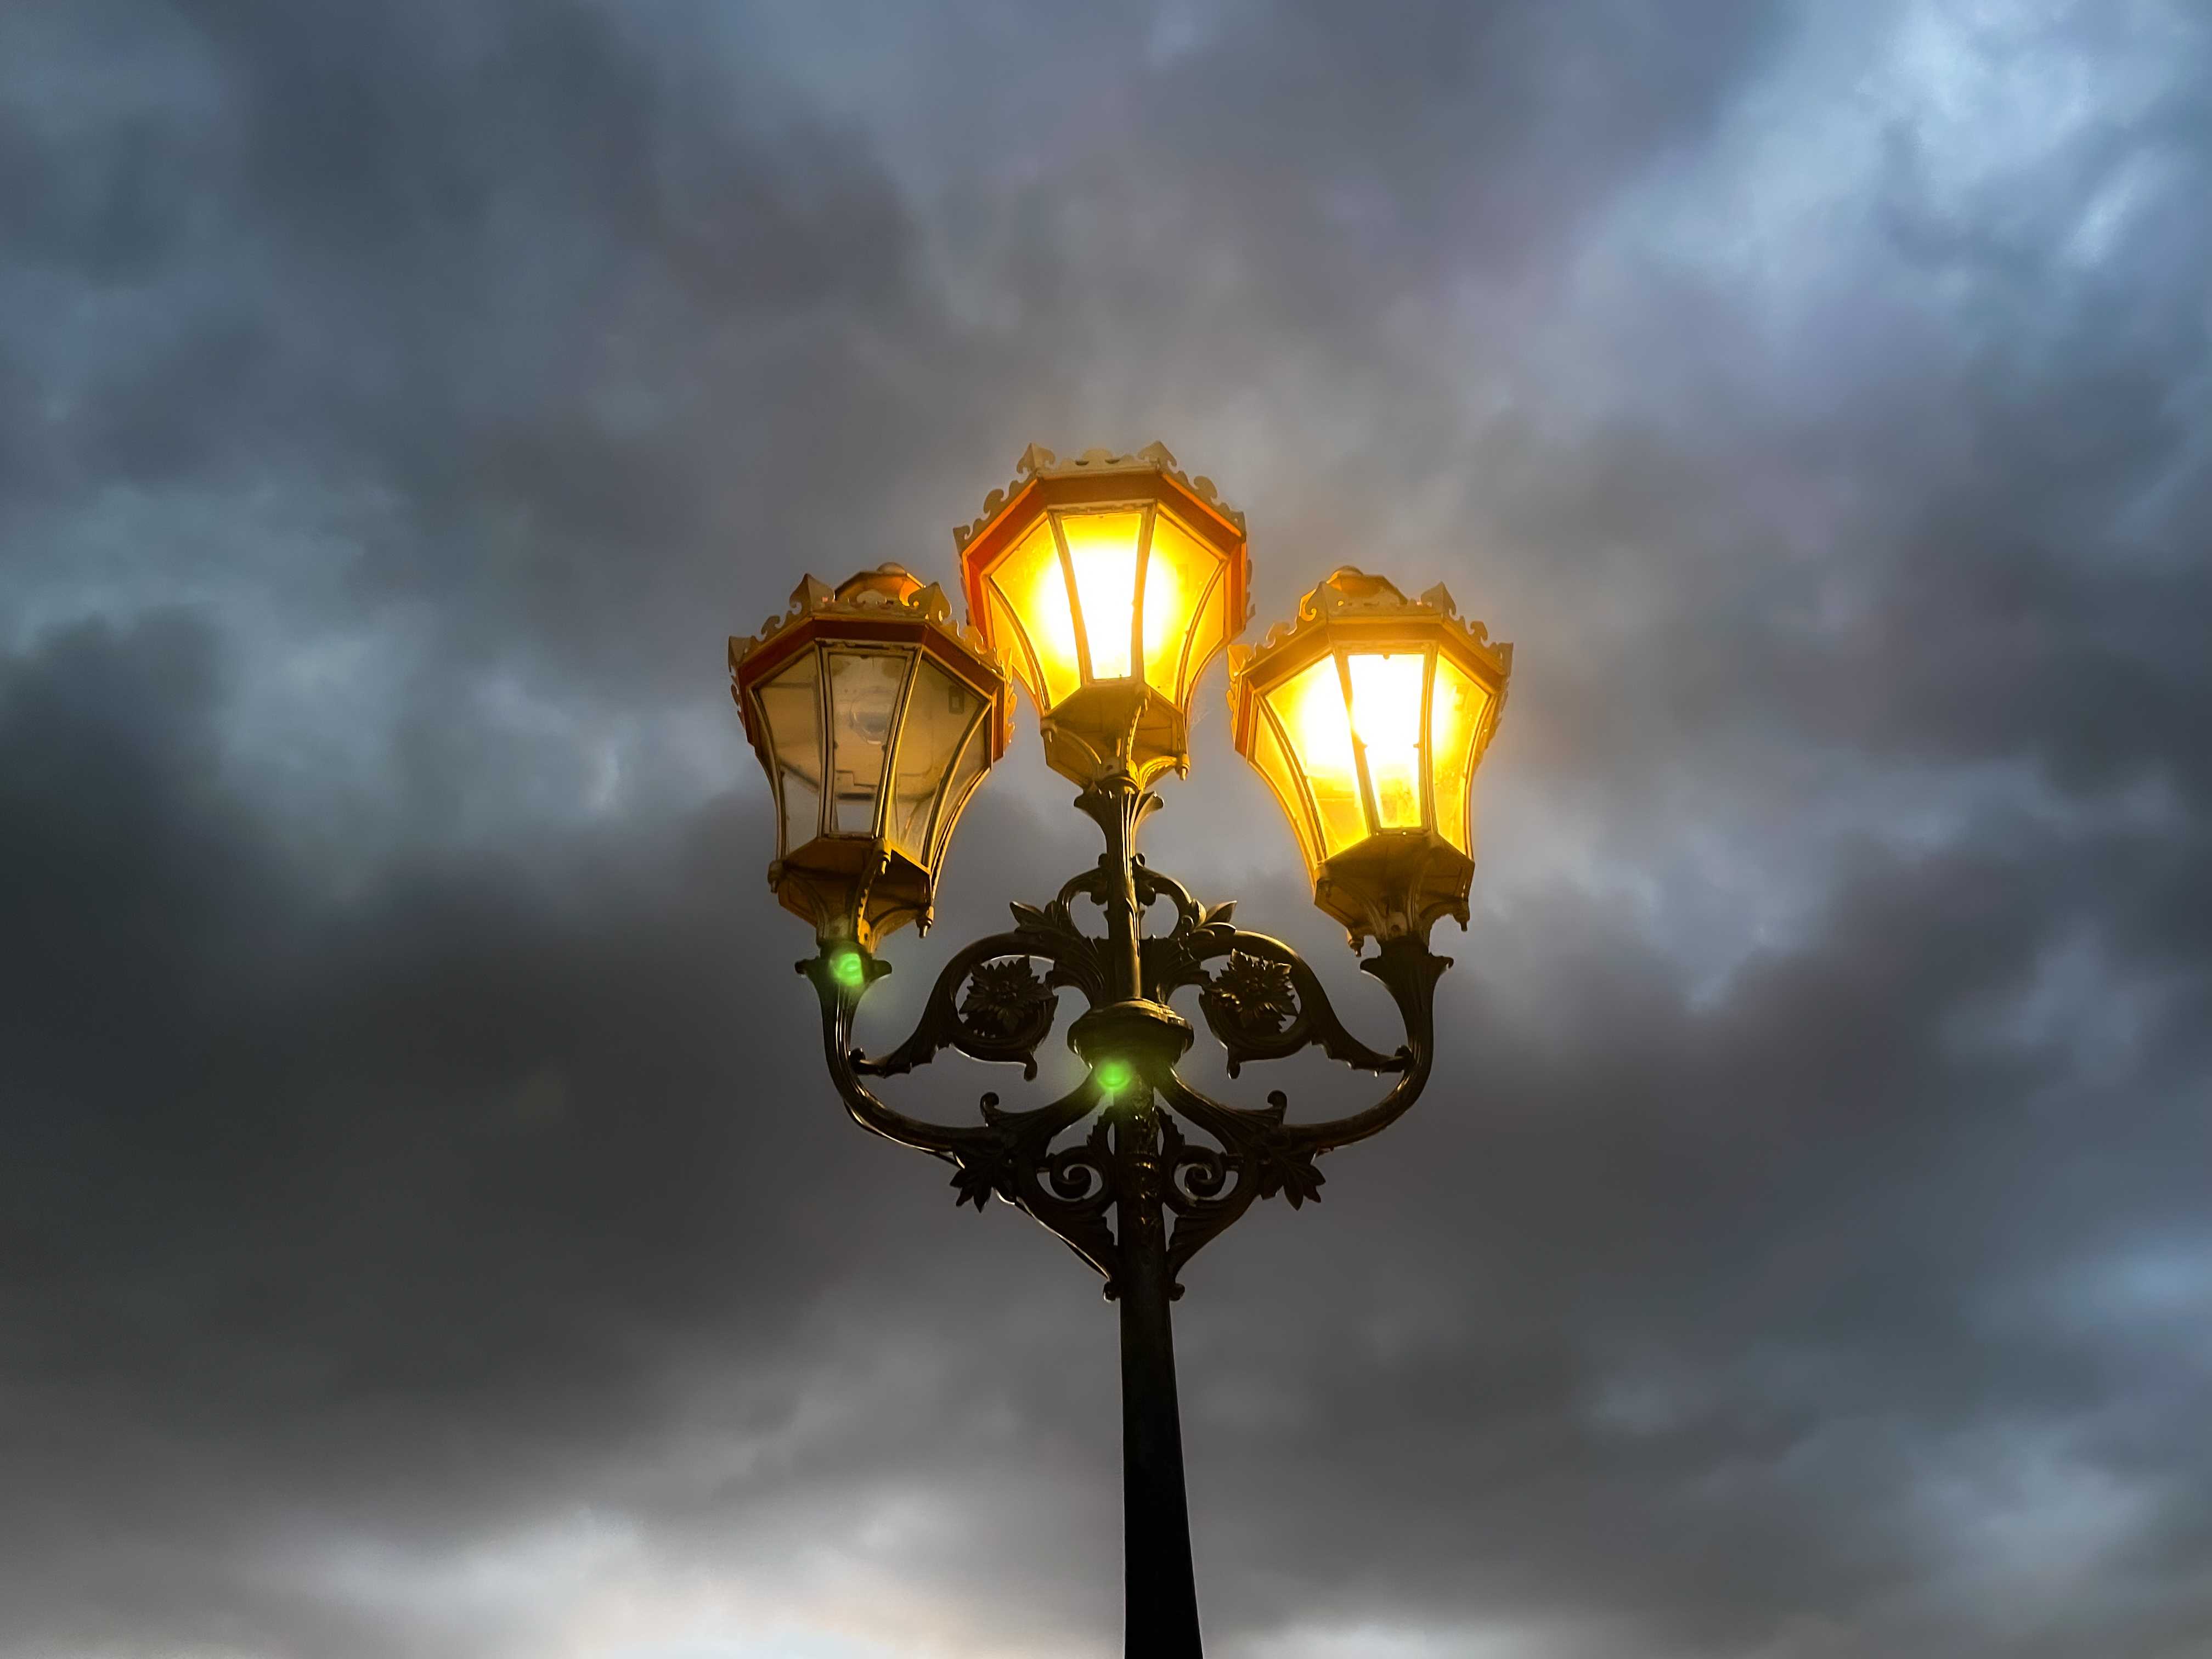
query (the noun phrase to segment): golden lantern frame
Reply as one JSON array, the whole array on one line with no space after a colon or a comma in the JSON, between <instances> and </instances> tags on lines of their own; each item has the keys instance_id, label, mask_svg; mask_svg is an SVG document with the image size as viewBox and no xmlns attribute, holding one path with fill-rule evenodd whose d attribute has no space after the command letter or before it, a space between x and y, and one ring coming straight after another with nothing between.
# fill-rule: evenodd
<instances>
[{"instance_id":1,"label":"golden lantern frame","mask_svg":"<svg viewBox=\"0 0 2212 1659\"><path fill-rule=\"evenodd\" d=\"M1003 756L1010 735L1013 691L1004 669L979 637L954 625L945 593L896 564L885 564L832 587L809 575L794 589L787 614L769 618L759 635L729 640L731 688L747 734L771 781L778 832L778 857L769 865L769 879L782 907L812 923L823 943L843 940L872 952L884 936L909 923L926 932L933 913L936 881L957 821L992 766ZM866 827L840 828L833 786L837 738L832 701L833 653L836 658L876 655L906 665L890 709L880 766ZM934 665L981 703L948 745L937 767L920 848L902 842L892 822L902 748L912 740L913 702L925 662ZM782 743L763 704L762 692L814 652L814 750L820 772L813 836L795 840ZM976 743L982 760L963 780L954 775Z\"/></svg>"},{"instance_id":2,"label":"golden lantern frame","mask_svg":"<svg viewBox=\"0 0 2212 1659\"><path fill-rule=\"evenodd\" d=\"M1388 580L1346 565L1303 597L1294 622L1274 628L1258 647L1231 647L1229 691L1235 747L1267 781L1290 821L1311 878L1316 905L1344 925L1355 950L1364 939L1422 934L1446 915L1465 926L1474 860L1471 785L1504 709L1512 660L1511 644L1490 642L1485 624L1462 619L1449 590L1440 584L1411 600ZM1419 799L1388 812L1368 741L1362 736L1355 665L1419 653L1423 664L1413 726L1418 750ZM1292 730L1280 697L1322 663L1334 661L1332 715L1357 782L1358 796L1325 802L1317 789L1311 737ZM1437 755L1437 691L1447 665L1483 696L1456 758ZM1356 826L1342 823L1347 805L1361 814ZM1439 798L1440 782L1457 800Z\"/></svg>"},{"instance_id":3,"label":"golden lantern frame","mask_svg":"<svg viewBox=\"0 0 2212 1659\"><path fill-rule=\"evenodd\" d=\"M1224 502L1209 478L1187 475L1157 442L1131 455L1094 448L1065 462L1038 445L1024 450L1012 484L989 493L981 516L953 532L970 623L1005 659L1036 703L1047 764L1082 786L1124 771L1142 785L1165 771L1188 772L1189 717L1197 684L1213 659L1241 633L1249 619L1249 566L1243 515ZM1087 583L1071 544L1070 529L1094 519L1133 519L1127 641L1117 640L1119 615L1094 617L1086 612L1086 592L1097 599L1103 586ZM1066 637L1003 587L1010 569L1034 550L1043 556L1042 593L1065 610ZM1182 563L1213 561L1201 590L1188 595ZM1164 605L1180 611L1154 610L1156 571L1173 578ZM1050 529L1051 551L1038 545L1035 532ZM1173 658L1170 685L1157 674Z\"/></svg>"}]
</instances>

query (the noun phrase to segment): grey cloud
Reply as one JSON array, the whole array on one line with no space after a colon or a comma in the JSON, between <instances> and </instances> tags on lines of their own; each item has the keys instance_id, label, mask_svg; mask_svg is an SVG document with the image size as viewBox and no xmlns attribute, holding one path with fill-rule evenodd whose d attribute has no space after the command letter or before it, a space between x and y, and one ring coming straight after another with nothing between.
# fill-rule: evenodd
<instances>
[{"instance_id":1,"label":"grey cloud","mask_svg":"<svg viewBox=\"0 0 2212 1659\"><path fill-rule=\"evenodd\" d=\"M1116 1620L1112 1325L1081 1269L1010 1212L955 1215L939 1170L854 1134L819 1081L797 930L759 885L769 830L718 681L719 635L749 629L797 580L896 558L946 576L948 538L1022 443L1167 441L1252 513L1265 621L1340 561L1441 580L1522 648L1511 709L1486 771L1477 924L1445 988L1452 1052L1428 1102L1386 1139L1332 1158L1319 1210L1259 1210L1198 1261L1180 1316L1204 1607L1222 1653L1467 1652L1510 1630L1528 1655L2182 1656L2203 1645L2206 1088L2204 234L2206 31L2179 9L1948 23L1942 9L1876 8L1855 34L1807 7L1191 7L1063 17L982 6L738 18L708 9L115 6L18 12L0 72L0 848L8 884L0 1427L0 1652L491 1656L551 1651L1106 1652ZM962 831L938 933L899 944L881 1029L893 1037L951 946L1091 857L1025 734ZM1219 726L1218 687L1154 856L1353 977ZM1872 106L1912 40L1960 108L2075 75L2100 113L2055 106L2037 142ZM732 788L683 781L694 731L720 731ZM1006 1080L968 1071L918 1086L944 1112ZM1840 124L1875 140L1857 159L1788 150ZM1355 1085L1286 1067L1301 1109Z\"/></svg>"}]
</instances>

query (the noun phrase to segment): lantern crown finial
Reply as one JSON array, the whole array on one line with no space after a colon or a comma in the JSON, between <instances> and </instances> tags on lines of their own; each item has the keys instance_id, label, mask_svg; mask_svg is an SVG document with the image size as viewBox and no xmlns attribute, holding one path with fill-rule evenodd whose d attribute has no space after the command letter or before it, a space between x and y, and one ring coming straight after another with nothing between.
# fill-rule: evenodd
<instances>
[{"instance_id":1,"label":"lantern crown finial","mask_svg":"<svg viewBox=\"0 0 2212 1659\"><path fill-rule=\"evenodd\" d=\"M1404 608L1406 597L1389 579L1362 571L1347 564L1338 568L1306 597L1316 614L1339 613L1355 609ZM1307 605L1301 605L1302 614L1307 612Z\"/></svg>"},{"instance_id":2,"label":"lantern crown finial","mask_svg":"<svg viewBox=\"0 0 2212 1659\"><path fill-rule=\"evenodd\" d=\"M835 589L835 599L856 605L875 603L904 606L914 603L917 596L926 592L935 593L940 605L944 597L934 583L927 585L902 565L888 562L871 570L859 572Z\"/></svg>"}]
</instances>

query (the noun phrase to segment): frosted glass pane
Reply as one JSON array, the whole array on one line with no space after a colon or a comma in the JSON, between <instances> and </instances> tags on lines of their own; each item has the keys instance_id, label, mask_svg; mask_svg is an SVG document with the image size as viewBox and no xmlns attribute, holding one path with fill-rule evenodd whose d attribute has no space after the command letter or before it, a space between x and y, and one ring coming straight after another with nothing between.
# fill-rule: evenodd
<instances>
[{"instance_id":1,"label":"frosted glass pane","mask_svg":"<svg viewBox=\"0 0 2212 1659\"><path fill-rule=\"evenodd\" d=\"M1135 511L1061 514L1058 520L1066 544L1093 679L1124 678L1132 673L1132 648L1135 633L1138 554L1144 514Z\"/></svg>"},{"instance_id":2,"label":"frosted glass pane","mask_svg":"<svg viewBox=\"0 0 2212 1659\"><path fill-rule=\"evenodd\" d=\"M988 768L988 721L979 720L948 776L939 798L932 834L933 858L941 860L950 836L963 805Z\"/></svg>"},{"instance_id":3,"label":"frosted glass pane","mask_svg":"<svg viewBox=\"0 0 2212 1659\"><path fill-rule=\"evenodd\" d=\"M1144 577L1142 599L1145 678L1153 688L1171 699L1180 699L1178 679L1186 641L1191 638L1192 619L1221 560L1167 514L1156 512Z\"/></svg>"},{"instance_id":4,"label":"frosted glass pane","mask_svg":"<svg viewBox=\"0 0 2212 1659\"><path fill-rule=\"evenodd\" d=\"M925 658L920 662L902 720L895 766L890 830L893 844L918 863L927 864L931 812L956 750L983 704L977 694L934 662Z\"/></svg>"},{"instance_id":5,"label":"frosted glass pane","mask_svg":"<svg viewBox=\"0 0 2212 1659\"><path fill-rule=\"evenodd\" d=\"M1356 653L1347 659L1352 694L1352 724L1364 748L1380 827L1389 829L1422 828L1422 697L1426 653Z\"/></svg>"},{"instance_id":6,"label":"frosted glass pane","mask_svg":"<svg viewBox=\"0 0 2212 1659\"><path fill-rule=\"evenodd\" d=\"M892 717L911 659L909 653L833 650L829 653L834 765L831 805L832 829L840 833L869 834L874 830Z\"/></svg>"},{"instance_id":7,"label":"frosted glass pane","mask_svg":"<svg viewBox=\"0 0 2212 1659\"><path fill-rule=\"evenodd\" d=\"M984 585L986 638L1003 653L1006 663L1018 679L1030 690L1033 700L1042 708L1047 703L1045 689L1036 662L1022 629L995 580Z\"/></svg>"},{"instance_id":8,"label":"frosted glass pane","mask_svg":"<svg viewBox=\"0 0 2212 1659\"><path fill-rule=\"evenodd\" d=\"M1472 854L1468 805L1473 774L1472 749L1490 697L1485 688L1448 658L1439 655L1432 700L1431 730L1434 767L1434 792L1437 832L1462 851Z\"/></svg>"},{"instance_id":9,"label":"frosted glass pane","mask_svg":"<svg viewBox=\"0 0 2212 1659\"><path fill-rule=\"evenodd\" d=\"M1258 714L1251 760L1272 787L1291 823L1310 873L1319 862L1319 853L1310 815L1272 719L1264 708Z\"/></svg>"},{"instance_id":10,"label":"frosted glass pane","mask_svg":"<svg viewBox=\"0 0 2212 1659\"><path fill-rule=\"evenodd\" d=\"M1184 658L1178 699L1186 708L1190 705L1195 686L1212 659L1226 644L1230 635L1226 617L1228 581L1225 563L1218 565L1201 606L1195 626L1191 629Z\"/></svg>"},{"instance_id":11,"label":"frosted glass pane","mask_svg":"<svg viewBox=\"0 0 2212 1659\"><path fill-rule=\"evenodd\" d=\"M811 649L754 691L759 717L769 735L781 806L781 849L787 854L814 838L820 831L821 783L823 763L818 677L819 656Z\"/></svg>"},{"instance_id":12,"label":"frosted glass pane","mask_svg":"<svg viewBox=\"0 0 2212 1659\"><path fill-rule=\"evenodd\" d=\"M1067 696L1079 683L1073 621L1057 545L1048 521L1042 520L996 566L989 580L1024 636L1029 659L1028 680L1033 695L1047 712Z\"/></svg>"},{"instance_id":13,"label":"frosted glass pane","mask_svg":"<svg viewBox=\"0 0 2212 1659\"><path fill-rule=\"evenodd\" d=\"M1320 817L1325 855L1331 856L1366 838L1369 829L1360 793L1350 725L1335 659L1331 655L1323 657L1269 694L1267 702L1279 720L1307 783Z\"/></svg>"}]
</instances>

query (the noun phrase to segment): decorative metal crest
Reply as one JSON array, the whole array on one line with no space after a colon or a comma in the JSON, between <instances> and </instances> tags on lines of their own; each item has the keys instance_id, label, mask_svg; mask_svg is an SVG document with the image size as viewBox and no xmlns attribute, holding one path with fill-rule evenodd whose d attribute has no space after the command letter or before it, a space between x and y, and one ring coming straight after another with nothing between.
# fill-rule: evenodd
<instances>
[{"instance_id":1,"label":"decorative metal crest","mask_svg":"<svg viewBox=\"0 0 2212 1659\"><path fill-rule=\"evenodd\" d=\"M1336 619L1414 618L1452 624L1470 647L1493 664L1502 684L1510 672L1514 653L1511 642L1492 642L1485 623L1462 617L1449 590L1440 582L1411 601L1386 578L1344 565L1300 599L1295 621L1274 625L1258 646L1231 645L1228 654L1231 677L1240 674L1252 659Z\"/></svg>"},{"instance_id":2,"label":"decorative metal crest","mask_svg":"<svg viewBox=\"0 0 2212 1659\"><path fill-rule=\"evenodd\" d=\"M963 549L1003 511L1007 502L1032 479L1121 471L1156 471L1176 481L1235 525L1241 533L1245 528L1245 514L1222 500L1211 477L1186 474L1164 445L1156 441L1131 454L1119 454L1109 449L1096 447L1067 461L1060 460L1053 451L1031 442L1016 463L1017 476L1007 486L988 492L981 514L969 525L956 526L952 532L956 550Z\"/></svg>"},{"instance_id":3,"label":"decorative metal crest","mask_svg":"<svg viewBox=\"0 0 2212 1659\"><path fill-rule=\"evenodd\" d=\"M988 647L978 629L954 621L951 605L939 583L927 583L896 562L885 562L872 571L861 572L834 587L811 574L804 577L792 592L787 611L765 618L759 631L752 636L731 636L728 663L732 672L750 654L790 628L817 617L897 618L922 621L937 628L989 663L1001 663L1000 654Z\"/></svg>"},{"instance_id":4,"label":"decorative metal crest","mask_svg":"<svg viewBox=\"0 0 2212 1659\"><path fill-rule=\"evenodd\" d=\"M850 1113L865 1127L951 1163L957 1201L981 1207L994 1195L1033 1216L1100 1273L1113 1297L1131 1204L1172 1217L1166 1260L1171 1284L1184 1263L1258 1200L1281 1194L1295 1207L1321 1196L1320 1155L1380 1132L1405 1111L1425 1085L1433 1056L1433 988L1449 963L1411 935L1389 940L1360 966L1389 989L1405 1024L1407 1042L1389 1052L1370 1047L1346 1030L1313 969L1287 944L1234 926L1233 902L1203 908L1180 883L1152 869L1122 841L1157 799L1143 793L1094 806L1095 787L1083 802L1109 828L1109 852L1042 906L1012 905L1015 927L959 951L939 973L912 1034L877 1059L851 1044L854 1011L887 965L869 957L860 985L848 985L836 971L833 950L797 965L815 984L822 1001L826 1060ZM1073 990L1101 1017L1178 1021L1166 1006L1178 991L1196 987L1205 1024L1227 1052L1232 1078L1246 1063L1285 1058L1313 1046L1350 1066L1394 1077L1387 1093L1364 1111L1322 1122L1292 1123L1281 1091L1251 1106L1216 1100L1188 1082L1170 1060L1139 1053L1130 1086L1109 1097L1094 1072L1060 1098L1026 1110L1006 1110L995 1092L981 1097L980 1124L959 1127L914 1120L884 1103L865 1080L908 1073L949 1048L981 1060L1018 1064L1034 1079L1039 1048L1056 1025L1059 991ZM1134 986L1117 977L1115 939L1084 932L1072 908L1080 899L1101 907L1132 902L1138 915L1164 901L1175 915L1168 932L1138 940Z\"/></svg>"}]
</instances>

